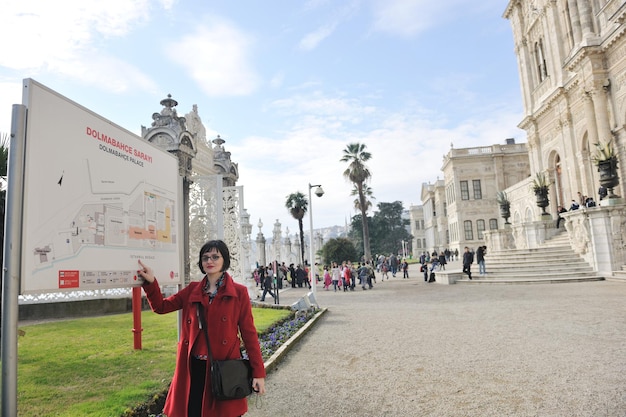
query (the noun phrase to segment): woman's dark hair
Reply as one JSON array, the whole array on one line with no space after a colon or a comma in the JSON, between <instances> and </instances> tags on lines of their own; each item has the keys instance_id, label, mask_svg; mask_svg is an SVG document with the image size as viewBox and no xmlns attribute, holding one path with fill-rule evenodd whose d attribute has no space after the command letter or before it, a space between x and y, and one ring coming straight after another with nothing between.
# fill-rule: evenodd
<instances>
[{"instance_id":1,"label":"woman's dark hair","mask_svg":"<svg viewBox=\"0 0 626 417\"><path fill-rule=\"evenodd\" d=\"M205 273L202 263L202 256L213 249L216 249L223 258L224 262L223 264L222 271L223 272L229 269L230 265L230 255L229 250L226 244L221 240L211 240L204 244L200 250L199 255L198 266L202 273Z\"/></svg>"}]
</instances>

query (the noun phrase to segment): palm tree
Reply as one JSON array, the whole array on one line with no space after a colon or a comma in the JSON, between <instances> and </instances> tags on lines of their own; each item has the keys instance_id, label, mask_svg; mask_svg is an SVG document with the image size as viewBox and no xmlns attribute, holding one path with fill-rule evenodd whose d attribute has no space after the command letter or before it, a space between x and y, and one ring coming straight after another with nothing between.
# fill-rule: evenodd
<instances>
[{"instance_id":1,"label":"palm tree","mask_svg":"<svg viewBox=\"0 0 626 417\"><path fill-rule=\"evenodd\" d=\"M370 200L375 200L375 197L373 197L373 192L372 188L365 184L363 193L366 197L365 205L366 209L366 213L372 206L372 201ZM354 208L360 211L361 207L360 200L358 197L354 201ZM355 185L352 190L350 195L354 196L358 196L358 190Z\"/></svg>"},{"instance_id":2,"label":"palm tree","mask_svg":"<svg viewBox=\"0 0 626 417\"><path fill-rule=\"evenodd\" d=\"M359 206L362 216L363 242L364 246L364 256L366 260L371 260L371 252L369 238L369 231L367 219L367 211L368 207L365 190L366 183L371 177L371 173L364 163L372 157L371 153L365 151L366 145L357 143L350 143L343 151L344 154L340 161L349 163L348 168L343 172L344 177L354 184L357 190L359 202Z\"/></svg>"},{"instance_id":3,"label":"palm tree","mask_svg":"<svg viewBox=\"0 0 626 417\"><path fill-rule=\"evenodd\" d=\"M305 250L304 245L303 224L302 220L307 211L308 207L308 199L303 193L298 191L299 192L293 193L288 195L285 205L288 210L293 217L298 221L299 229L299 233L301 253L301 262L304 267L304 254Z\"/></svg>"}]
</instances>

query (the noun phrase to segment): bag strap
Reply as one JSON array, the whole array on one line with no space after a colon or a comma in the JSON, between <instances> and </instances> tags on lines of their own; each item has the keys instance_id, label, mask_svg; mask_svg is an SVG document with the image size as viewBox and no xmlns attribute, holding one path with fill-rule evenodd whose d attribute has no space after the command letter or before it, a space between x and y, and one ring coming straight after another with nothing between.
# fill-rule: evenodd
<instances>
[{"instance_id":1,"label":"bag strap","mask_svg":"<svg viewBox=\"0 0 626 417\"><path fill-rule=\"evenodd\" d=\"M204 310L203 304L201 302L197 302L197 308L196 312L200 327L203 331L205 338L208 350L208 357L211 364L213 360L211 349L209 341L208 333L208 329L206 325ZM241 349L242 339L240 330L238 328L238 332L239 346L240 356L243 357ZM229 354L232 353L232 348Z\"/></svg>"},{"instance_id":2,"label":"bag strap","mask_svg":"<svg viewBox=\"0 0 626 417\"><path fill-rule=\"evenodd\" d=\"M205 338L207 346L209 359L211 365L213 361L211 349L209 340L208 331L206 324L203 306L201 302L198 302L196 311L200 326L203 331Z\"/></svg>"}]
</instances>

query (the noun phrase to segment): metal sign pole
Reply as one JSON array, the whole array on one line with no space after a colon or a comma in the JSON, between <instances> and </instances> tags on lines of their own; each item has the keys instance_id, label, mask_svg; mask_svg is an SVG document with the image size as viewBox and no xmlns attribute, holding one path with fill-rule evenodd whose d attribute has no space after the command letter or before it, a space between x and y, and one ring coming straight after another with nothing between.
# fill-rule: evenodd
<instances>
[{"instance_id":1,"label":"metal sign pole","mask_svg":"<svg viewBox=\"0 0 626 417\"><path fill-rule=\"evenodd\" d=\"M1 408L3 417L17 416L17 329L19 317L18 299L20 286L21 266L21 256L23 201L23 194L25 155L25 139L26 107L22 105L13 105L12 114L11 140L9 147L7 201L6 208L4 245L3 250L4 261L3 270L1 358L2 366L2 389Z\"/></svg>"}]
</instances>

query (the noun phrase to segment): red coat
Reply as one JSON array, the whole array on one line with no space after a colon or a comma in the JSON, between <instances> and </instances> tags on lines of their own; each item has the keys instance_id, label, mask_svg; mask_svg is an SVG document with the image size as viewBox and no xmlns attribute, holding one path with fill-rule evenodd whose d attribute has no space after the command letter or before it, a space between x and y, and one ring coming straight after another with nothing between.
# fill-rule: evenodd
<instances>
[{"instance_id":1,"label":"red coat","mask_svg":"<svg viewBox=\"0 0 626 417\"><path fill-rule=\"evenodd\" d=\"M178 293L164 299L157 281L150 283L144 283L143 287L153 312L163 314L182 309L182 321L178 346L176 367L163 411L167 417L186 417L190 384L190 373L189 366L192 346L196 339L204 336L200 328L196 314L197 308L194 303L203 302L213 358L217 360L240 358L238 331L240 331L253 371L253 378L264 378L266 375L257 333L253 320L250 300L247 288L240 284L235 283L230 275L226 273L224 283L212 303L208 304L208 297L202 290L206 277L200 282L192 282ZM247 399L223 401L214 401L211 392L211 382L207 372L203 405L203 417L216 416L224 417L244 415L247 411Z\"/></svg>"}]
</instances>

